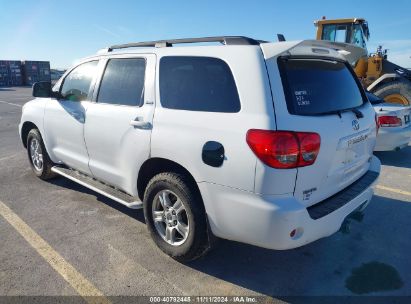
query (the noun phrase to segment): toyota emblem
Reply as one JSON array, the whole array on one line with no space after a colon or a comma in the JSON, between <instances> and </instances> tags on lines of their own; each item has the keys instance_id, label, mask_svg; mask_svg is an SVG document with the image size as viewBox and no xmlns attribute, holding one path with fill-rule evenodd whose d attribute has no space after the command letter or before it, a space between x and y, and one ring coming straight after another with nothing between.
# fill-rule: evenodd
<instances>
[{"instance_id":1,"label":"toyota emblem","mask_svg":"<svg viewBox=\"0 0 411 304\"><path fill-rule=\"evenodd\" d=\"M352 123L353 130L358 131L360 127L358 120L353 120Z\"/></svg>"}]
</instances>

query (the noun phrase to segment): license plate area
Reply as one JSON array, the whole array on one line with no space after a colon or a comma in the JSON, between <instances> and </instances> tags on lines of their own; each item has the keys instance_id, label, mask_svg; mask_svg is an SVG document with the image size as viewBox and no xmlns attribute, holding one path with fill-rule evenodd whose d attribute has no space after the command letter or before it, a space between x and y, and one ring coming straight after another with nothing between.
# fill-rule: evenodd
<instances>
[{"instance_id":1,"label":"license plate area","mask_svg":"<svg viewBox=\"0 0 411 304\"><path fill-rule=\"evenodd\" d=\"M355 147L356 147L360 144L364 142L368 139L368 134L362 134L360 135L348 140L347 142L347 146L349 149Z\"/></svg>"},{"instance_id":2,"label":"license plate area","mask_svg":"<svg viewBox=\"0 0 411 304\"><path fill-rule=\"evenodd\" d=\"M344 165L348 165L352 164L359 158L364 155L368 153L368 147L367 142L370 134L368 130L364 131L341 139L339 143L338 150L342 150L344 154L343 163Z\"/></svg>"}]
</instances>

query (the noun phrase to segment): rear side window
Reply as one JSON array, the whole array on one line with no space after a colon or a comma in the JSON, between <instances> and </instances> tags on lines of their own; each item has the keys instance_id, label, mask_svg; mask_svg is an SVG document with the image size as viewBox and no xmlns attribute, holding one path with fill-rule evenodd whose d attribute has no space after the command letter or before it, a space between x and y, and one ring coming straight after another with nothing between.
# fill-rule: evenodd
<instances>
[{"instance_id":1,"label":"rear side window","mask_svg":"<svg viewBox=\"0 0 411 304\"><path fill-rule=\"evenodd\" d=\"M160 61L160 97L162 106L166 108L195 111L218 112L234 113L240 111L240 102L239 97L233 76L229 67L225 62L217 58L201 57L163 57Z\"/></svg>"},{"instance_id":2,"label":"rear side window","mask_svg":"<svg viewBox=\"0 0 411 304\"><path fill-rule=\"evenodd\" d=\"M122 105L135 106L141 106L144 99L144 85L146 61L142 58L129 58L125 59L110 59L107 64L100 87L97 102Z\"/></svg>"},{"instance_id":3,"label":"rear side window","mask_svg":"<svg viewBox=\"0 0 411 304\"><path fill-rule=\"evenodd\" d=\"M292 114L301 115L318 115L341 111L360 106L365 102L365 98L362 93L354 74L345 63L337 61L313 59L281 59L280 57L279 62L281 76L286 98L288 111Z\"/></svg>"}]
</instances>

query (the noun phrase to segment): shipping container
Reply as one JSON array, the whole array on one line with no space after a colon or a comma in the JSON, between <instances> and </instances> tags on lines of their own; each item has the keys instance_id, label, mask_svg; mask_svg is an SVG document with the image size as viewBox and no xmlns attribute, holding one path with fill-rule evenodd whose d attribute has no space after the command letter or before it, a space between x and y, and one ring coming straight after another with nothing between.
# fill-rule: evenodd
<instances>
[{"instance_id":1,"label":"shipping container","mask_svg":"<svg viewBox=\"0 0 411 304\"><path fill-rule=\"evenodd\" d=\"M8 86L9 78L8 66L8 62L3 60L0 60L0 86Z\"/></svg>"},{"instance_id":2,"label":"shipping container","mask_svg":"<svg viewBox=\"0 0 411 304\"><path fill-rule=\"evenodd\" d=\"M21 67L21 61L13 60L1 60L0 63L0 86L20 86L24 83L23 82Z\"/></svg>"},{"instance_id":3,"label":"shipping container","mask_svg":"<svg viewBox=\"0 0 411 304\"><path fill-rule=\"evenodd\" d=\"M50 63L47 61L23 61L22 64L23 83L26 85L32 85L36 82L41 81L51 81L50 72Z\"/></svg>"},{"instance_id":4,"label":"shipping container","mask_svg":"<svg viewBox=\"0 0 411 304\"><path fill-rule=\"evenodd\" d=\"M23 61L23 62L16 60L0 60L0 86L11 86L32 85L36 82L41 81L51 81L50 72L50 63L47 61Z\"/></svg>"},{"instance_id":5,"label":"shipping container","mask_svg":"<svg viewBox=\"0 0 411 304\"><path fill-rule=\"evenodd\" d=\"M19 86L23 85L22 71L21 68L21 61L9 61L9 81L11 86Z\"/></svg>"}]
</instances>

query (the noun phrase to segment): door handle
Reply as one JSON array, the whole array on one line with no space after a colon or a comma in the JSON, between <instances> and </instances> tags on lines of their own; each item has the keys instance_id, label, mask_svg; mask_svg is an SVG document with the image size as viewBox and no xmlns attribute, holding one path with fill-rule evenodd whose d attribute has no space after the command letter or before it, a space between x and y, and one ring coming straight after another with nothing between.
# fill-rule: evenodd
<instances>
[{"instance_id":1,"label":"door handle","mask_svg":"<svg viewBox=\"0 0 411 304\"><path fill-rule=\"evenodd\" d=\"M141 129L151 129L151 123L149 122L144 121L142 117L138 117L134 120L131 120L130 123L131 126Z\"/></svg>"}]
</instances>

